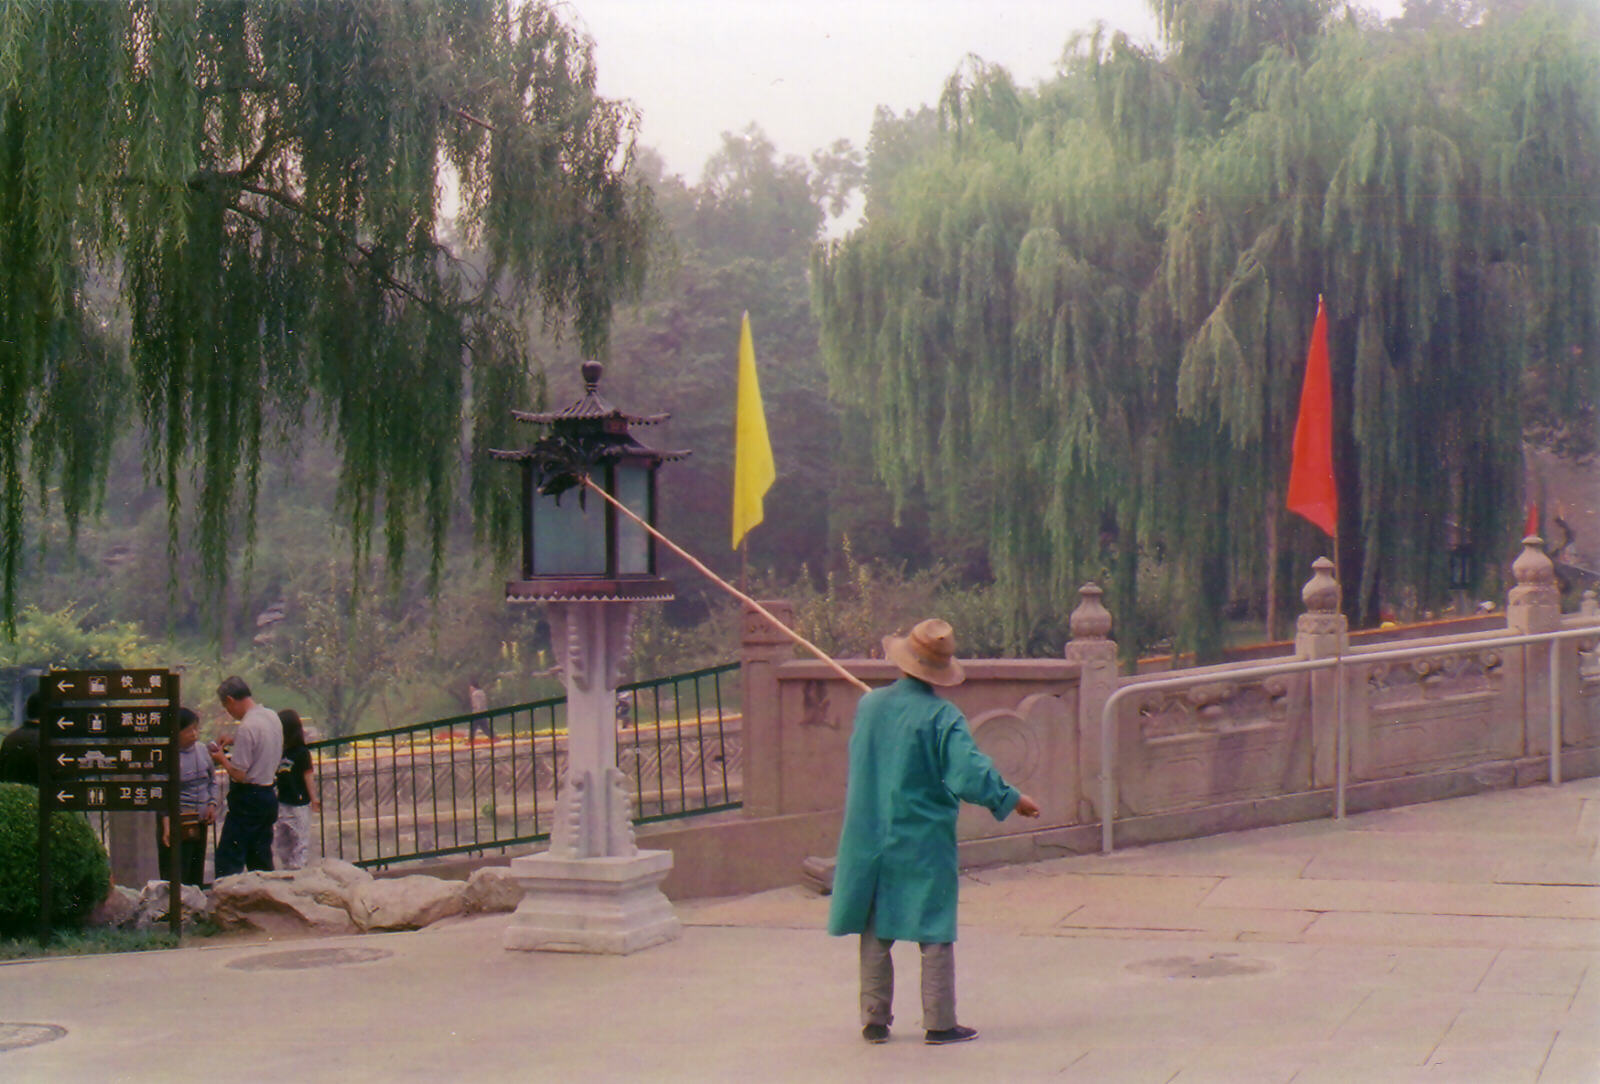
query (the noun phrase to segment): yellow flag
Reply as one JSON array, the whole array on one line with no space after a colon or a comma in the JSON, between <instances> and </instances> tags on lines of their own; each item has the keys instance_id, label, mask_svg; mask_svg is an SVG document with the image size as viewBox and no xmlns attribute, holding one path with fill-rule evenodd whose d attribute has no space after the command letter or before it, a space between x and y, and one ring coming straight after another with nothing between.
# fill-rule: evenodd
<instances>
[{"instance_id":1,"label":"yellow flag","mask_svg":"<svg viewBox=\"0 0 1600 1084\"><path fill-rule=\"evenodd\" d=\"M749 317L747 311L742 318L738 358L734 485L732 519L732 545L735 550L748 531L763 521L763 498L775 479L775 467L758 382Z\"/></svg>"}]
</instances>

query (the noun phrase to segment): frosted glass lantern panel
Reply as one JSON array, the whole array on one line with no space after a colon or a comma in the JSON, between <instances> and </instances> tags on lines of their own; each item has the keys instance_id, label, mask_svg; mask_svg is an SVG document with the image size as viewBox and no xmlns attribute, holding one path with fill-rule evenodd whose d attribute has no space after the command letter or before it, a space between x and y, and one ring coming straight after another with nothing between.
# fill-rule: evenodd
<instances>
[{"instance_id":1,"label":"frosted glass lantern panel","mask_svg":"<svg viewBox=\"0 0 1600 1084\"><path fill-rule=\"evenodd\" d=\"M644 529L618 513L617 520L617 571L619 575L650 575L650 539ZM648 522L650 518L649 498L650 480L648 469L642 465L622 463L615 468L616 496L619 502L635 514Z\"/></svg>"},{"instance_id":2,"label":"frosted glass lantern panel","mask_svg":"<svg viewBox=\"0 0 1600 1084\"><path fill-rule=\"evenodd\" d=\"M593 496L581 504L577 490L569 490L559 499L536 494L534 502L533 545L534 575L605 575L607 554L605 501Z\"/></svg>"}]
</instances>

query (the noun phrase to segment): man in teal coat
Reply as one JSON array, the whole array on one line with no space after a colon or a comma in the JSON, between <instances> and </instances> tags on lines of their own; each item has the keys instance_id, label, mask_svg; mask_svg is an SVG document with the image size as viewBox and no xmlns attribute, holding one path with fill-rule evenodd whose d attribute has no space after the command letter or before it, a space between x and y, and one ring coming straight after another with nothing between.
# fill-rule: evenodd
<instances>
[{"instance_id":1,"label":"man in teal coat","mask_svg":"<svg viewBox=\"0 0 1600 1084\"><path fill-rule=\"evenodd\" d=\"M955 939L958 886L956 823L961 800L984 806L1001 820L1013 812L1037 818L1038 804L1005 782L989 758L977 748L962 711L936 694L934 687L958 685L965 676L955 656L952 628L934 618L917 624L908 636L884 638L885 655L907 675L891 686L864 695L858 707L849 749L849 780L828 925L830 935L860 934L861 1013L864 1039L875 1044L889 1039L894 978L889 948L895 940L918 941L922 950L922 992L925 1041L933 1045L975 1039L977 1030L956 1023L953 944Z\"/></svg>"}]
</instances>

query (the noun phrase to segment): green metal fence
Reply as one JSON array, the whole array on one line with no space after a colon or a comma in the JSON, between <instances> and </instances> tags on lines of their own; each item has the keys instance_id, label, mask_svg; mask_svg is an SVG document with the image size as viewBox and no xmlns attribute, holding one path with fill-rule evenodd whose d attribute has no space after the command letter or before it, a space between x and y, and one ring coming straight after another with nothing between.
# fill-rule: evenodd
<instances>
[{"instance_id":1,"label":"green metal fence","mask_svg":"<svg viewBox=\"0 0 1600 1084\"><path fill-rule=\"evenodd\" d=\"M315 742L311 747L321 808L317 836L322 854L368 867L422 858L499 850L548 839L566 763L566 699L558 697L376 732ZM620 686L617 704L617 763L631 783L635 822L643 823L736 808L741 803L742 719L736 663Z\"/></svg>"}]
</instances>

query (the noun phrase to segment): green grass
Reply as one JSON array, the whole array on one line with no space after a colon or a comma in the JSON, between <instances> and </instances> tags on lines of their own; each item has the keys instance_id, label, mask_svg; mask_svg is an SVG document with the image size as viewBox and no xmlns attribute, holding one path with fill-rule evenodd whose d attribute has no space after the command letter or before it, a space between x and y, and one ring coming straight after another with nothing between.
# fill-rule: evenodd
<instances>
[{"instance_id":1,"label":"green grass","mask_svg":"<svg viewBox=\"0 0 1600 1084\"><path fill-rule=\"evenodd\" d=\"M148 930L125 930L106 928L55 931L47 942L41 942L37 936L0 937L0 962L37 958L136 952L177 947L179 943L163 923L160 927ZM186 934L184 940L213 936L219 930L207 921L198 925Z\"/></svg>"}]
</instances>

